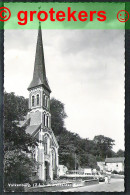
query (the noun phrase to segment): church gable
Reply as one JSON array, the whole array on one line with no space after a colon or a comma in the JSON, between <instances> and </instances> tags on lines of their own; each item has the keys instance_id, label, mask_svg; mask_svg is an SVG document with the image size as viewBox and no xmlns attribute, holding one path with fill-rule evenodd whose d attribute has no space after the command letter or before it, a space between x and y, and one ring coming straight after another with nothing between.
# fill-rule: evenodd
<instances>
[{"instance_id":1,"label":"church gable","mask_svg":"<svg viewBox=\"0 0 130 195\"><path fill-rule=\"evenodd\" d=\"M52 147L54 147L58 148L59 147L56 139L53 133L52 138Z\"/></svg>"}]
</instances>

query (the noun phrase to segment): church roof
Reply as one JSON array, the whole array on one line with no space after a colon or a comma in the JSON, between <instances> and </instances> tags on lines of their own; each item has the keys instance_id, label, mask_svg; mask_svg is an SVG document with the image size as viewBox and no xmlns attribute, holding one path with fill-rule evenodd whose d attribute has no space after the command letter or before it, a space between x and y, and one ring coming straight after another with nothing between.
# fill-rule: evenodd
<instances>
[{"instance_id":1,"label":"church roof","mask_svg":"<svg viewBox=\"0 0 130 195\"><path fill-rule=\"evenodd\" d=\"M36 125L28 126L26 130L26 133L29 133L30 135L34 135L37 130L39 130L39 129L41 125L40 123L40 125Z\"/></svg>"},{"instance_id":2,"label":"church roof","mask_svg":"<svg viewBox=\"0 0 130 195\"><path fill-rule=\"evenodd\" d=\"M45 63L44 56L43 46L42 37L41 24L39 24L38 36L37 41L36 52L35 57L34 70L33 74L33 78L28 88L29 89L39 86L44 86L50 93L51 91L51 90L48 83L46 75Z\"/></svg>"},{"instance_id":3,"label":"church roof","mask_svg":"<svg viewBox=\"0 0 130 195\"><path fill-rule=\"evenodd\" d=\"M26 115L25 117L24 115L24 120L20 121L19 122L18 126L20 127L24 127L30 124L30 117L28 120Z\"/></svg>"}]
</instances>

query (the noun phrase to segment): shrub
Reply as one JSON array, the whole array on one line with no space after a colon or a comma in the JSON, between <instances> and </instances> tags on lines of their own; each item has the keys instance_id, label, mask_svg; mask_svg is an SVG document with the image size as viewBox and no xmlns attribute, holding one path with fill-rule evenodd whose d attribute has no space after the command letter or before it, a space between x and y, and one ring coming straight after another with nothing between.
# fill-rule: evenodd
<instances>
[{"instance_id":1,"label":"shrub","mask_svg":"<svg viewBox=\"0 0 130 195\"><path fill-rule=\"evenodd\" d=\"M42 185L44 183L43 180L37 179L38 180L34 180L33 183L41 184Z\"/></svg>"},{"instance_id":2,"label":"shrub","mask_svg":"<svg viewBox=\"0 0 130 195\"><path fill-rule=\"evenodd\" d=\"M40 185L38 184L42 185L46 185L47 183L47 182L40 179L35 179L37 180L30 181L29 183L32 187L34 183L35 184Z\"/></svg>"},{"instance_id":3,"label":"shrub","mask_svg":"<svg viewBox=\"0 0 130 195\"><path fill-rule=\"evenodd\" d=\"M24 192L25 190L24 191L24 186L8 186L5 188L5 192Z\"/></svg>"},{"instance_id":4,"label":"shrub","mask_svg":"<svg viewBox=\"0 0 130 195\"><path fill-rule=\"evenodd\" d=\"M33 185L33 181L31 180L30 179L29 183L32 188Z\"/></svg>"},{"instance_id":5,"label":"shrub","mask_svg":"<svg viewBox=\"0 0 130 195\"><path fill-rule=\"evenodd\" d=\"M119 173L115 170L113 170L112 172L113 174L117 174Z\"/></svg>"},{"instance_id":6,"label":"shrub","mask_svg":"<svg viewBox=\"0 0 130 195\"><path fill-rule=\"evenodd\" d=\"M124 171L120 171L119 173L120 175L124 175Z\"/></svg>"}]
</instances>

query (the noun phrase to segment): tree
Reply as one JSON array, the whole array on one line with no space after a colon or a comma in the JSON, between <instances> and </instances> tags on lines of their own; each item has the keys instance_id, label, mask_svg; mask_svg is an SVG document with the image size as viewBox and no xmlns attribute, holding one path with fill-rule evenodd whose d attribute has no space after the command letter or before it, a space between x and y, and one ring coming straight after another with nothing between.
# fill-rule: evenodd
<instances>
[{"instance_id":1,"label":"tree","mask_svg":"<svg viewBox=\"0 0 130 195\"><path fill-rule=\"evenodd\" d=\"M50 102L50 106L51 118L51 122L52 128L54 132L55 135L59 135L63 129L64 127L64 120L67 116L64 109L64 104L58 100L57 100L54 98L52 98Z\"/></svg>"},{"instance_id":2,"label":"tree","mask_svg":"<svg viewBox=\"0 0 130 195\"><path fill-rule=\"evenodd\" d=\"M88 164L87 165L92 168L96 168L97 166L97 162L95 156L91 154L88 154Z\"/></svg>"},{"instance_id":3,"label":"tree","mask_svg":"<svg viewBox=\"0 0 130 195\"><path fill-rule=\"evenodd\" d=\"M124 157L124 151L120 149L119 149L116 154L117 157Z\"/></svg>"},{"instance_id":4,"label":"tree","mask_svg":"<svg viewBox=\"0 0 130 195\"><path fill-rule=\"evenodd\" d=\"M28 99L23 98L25 97L20 96L16 96L13 92L9 93L5 92L4 95L4 120L8 120L7 121L12 123L12 121L17 120L17 121L22 120L23 120L23 117L27 114L28 108Z\"/></svg>"},{"instance_id":5,"label":"tree","mask_svg":"<svg viewBox=\"0 0 130 195\"><path fill-rule=\"evenodd\" d=\"M30 175L31 175L36 163L33 159L28 156L30 155L31 157L32 148L34 148L37 144L37 140L33 137L26 133L24 128L19 127L19 121L24 119L24 115L28 114L27 113L27 108L28 100L23 97L19 96L15 96L15 94L13 93L6 93L5 91L4 100L4 150L5 154L4 169L5 173L4 178L4 182L6 186L9 182L18 183L25 182L30 179Z\"/></svg>"},{"instance_id":6,"label":"tree","mask_svg":"<svg viewBox=\"0 0 130 195\"><path fill-rule=\"evenodd\" d=\"M19 121L23 120L25 115L27 114L28 108L28 100L21 96L17 96L13 93L5 93L4 100L5 107L4 114L4 119L5 141L5 179L6 183L15 181L20 182L26 182L30 177L37 163L31 158L27 156L31 154L32 148L37 144L37 140L36 140L28 134L26 134L25 128L19 127ZM111 139L102 135L95 136L93 140L85 139L81 138L78 134L68 131L64 126L64 121L67 116L65 112L64 104L58 100L52 97L50 107L52 117L51 124L53 130L59 145L59 163L64 165L68 167L68 169L73 169L80 167L86 167L97 168L97 161L101 161L105 159L106 156L110 157L116 155L112 150L114 144L114 140ZM22 166L21 163L28 166ZM76 153L76 159L74 158ZM118 155L121 153L119 151Z\"/></svg>"},{"instance_id":7,"label":"tree","mask_svg":"<svg viewBox=\"0 0 130 195\"><path fill-rule=\"evenodd\" d=\"M24 183L29 181L31 176L31 174L35 169L36 164L35 160L30 157L28 157L26 153L21 152L21 150L17 149L13 150L7 151L5 153L4 160L5 164L4 175L4 183L6 187L9 183Z\"/></svg>"},{"instance_id":8,"label":"tree","mask_svg":"<svg viewBox=\"0 0 130 195\"><path fill-rule=\"evenodd\" d=\"M108 137L106 137L102 135L97 135L99 136L95 136L93 140L97 147L97 154L103 159L104 159L107 157L105 156L110 157L112 156L112 148L114 144L114 140Z\"/></svg>"}]
</instances>

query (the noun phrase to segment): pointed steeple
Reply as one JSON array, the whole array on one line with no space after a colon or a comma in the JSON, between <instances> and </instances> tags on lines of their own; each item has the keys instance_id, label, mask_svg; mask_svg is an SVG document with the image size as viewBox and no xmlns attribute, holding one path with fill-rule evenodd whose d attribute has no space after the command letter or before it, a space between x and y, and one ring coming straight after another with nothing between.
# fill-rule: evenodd
<instances>
[{"instance_id":1,"label":"pointed steeple","mask_svg":"<svg viewBox=\"0 0 130 195\"><path fill-rule=\"evenodd\" d=\"M43 48L42 37L41 24L39 23L38 35L37 42L36 50L35 59L34 67L33 78L28 88L29 89L39 86L43 86L44 87L50 92L51 92L51 90L48 84L47 78L46 75L45 65L44 54Z\"/></svg>"}]
</instances>

